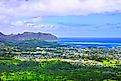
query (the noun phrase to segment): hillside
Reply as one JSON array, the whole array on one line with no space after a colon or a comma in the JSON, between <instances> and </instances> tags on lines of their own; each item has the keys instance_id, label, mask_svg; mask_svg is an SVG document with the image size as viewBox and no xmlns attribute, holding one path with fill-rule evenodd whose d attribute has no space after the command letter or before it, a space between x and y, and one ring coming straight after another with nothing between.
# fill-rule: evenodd
<instances>
[{"instance_id":1,"label":"hillside","mask_svg":"<svg viewBox=\"0 0 121 81\"><path fill-rule=\"evenodd\" d=\"M57 37L49 33L39 33L41 32L37 33L29 32L25 32L21 34L14 34L6 35L0 32L0 41L3 41L8 40L6 41L10 40L8 41L15 40L30 40L34 39L41 40L56 40L57 38Z\"/></svg>"}]
</instances>

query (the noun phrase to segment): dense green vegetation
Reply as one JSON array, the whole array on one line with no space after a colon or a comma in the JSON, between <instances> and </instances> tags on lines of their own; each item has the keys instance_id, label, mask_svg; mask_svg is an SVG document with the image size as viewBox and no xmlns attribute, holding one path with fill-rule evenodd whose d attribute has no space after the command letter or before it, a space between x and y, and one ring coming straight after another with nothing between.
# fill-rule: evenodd
<instances>
[{"instance_id":1,"label":"dense green vegetation","mask_svg":"<svg viewBox=\"0 0 121 81\"><path fill-rule=\"evenodd\" d=\"M26 41L22 40L24 41L8 42L4 43L0 43L0 81L121 81L121 52L121 48L106 48L108 49L102 48L74 48L64 47L54 43L48 43L44 41L42 42L35 40L28 40ZM49 45L46 47L40 47L44 45L44 44Z\"/></svg>"},{"instance_id":2,"label":"dense green vegetation","mask_svg":"<svg viewBox=\"0 0 121 81\"><path fill-rule=\"evenodd\" d=\"M0 74L1 80L5 81L6 80L13 80L18 81L23 80L27 81L28 80L33 80L50 81L96 81L111 80L115 80L120 81L121 79L121 66L115 67L106 67L90 66L79 66L70 64L70 63L58 61L47 61L39 62L29 61L19 62L18 64L14 64L12 59L11 58L11 63L7 62L0 62ZM16 61L14 62L16 63Z\"/></svg>"}]
</instances>

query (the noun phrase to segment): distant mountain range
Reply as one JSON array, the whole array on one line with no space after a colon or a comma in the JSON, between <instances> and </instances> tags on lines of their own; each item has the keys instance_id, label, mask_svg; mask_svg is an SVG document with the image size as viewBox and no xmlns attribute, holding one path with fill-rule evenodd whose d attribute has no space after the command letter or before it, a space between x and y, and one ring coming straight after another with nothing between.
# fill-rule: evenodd
<instances>
[{"instance_id":1,"label":"distant mountain range","mask_svg":"<svg viewBox=\"0 0 121 81\"><path fill-rule=\"evenodd\" d=\"M3 41L8 40L6 41L10 40L8 41L17 40L31 40L35 39L40 40L57 40L57 37L49 33L42 33L38 32L40 33L29 32L25 32L21 34L14 34L6 35L0 32L0 41Z\"/></svg>"}]
</instances>

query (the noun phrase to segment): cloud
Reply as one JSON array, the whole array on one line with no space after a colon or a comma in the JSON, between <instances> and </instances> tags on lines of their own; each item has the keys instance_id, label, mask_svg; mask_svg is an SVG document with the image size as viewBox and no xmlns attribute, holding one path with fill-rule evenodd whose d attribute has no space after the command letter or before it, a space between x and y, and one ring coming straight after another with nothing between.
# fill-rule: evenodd
<instances>
[{"instance_id":1,"label":"cloud","mask_svg":"<svg viewBox=\"0 0 121 81\"><path fill-rule=\"evenodd\" d=\"M6 27L13 26L17 27L24 26L28 25L27 23L32 26L36 26L37 27L43 25L41 22L43 17L46 16L59 16L76 15L86 15L96 13L112 13L116 12L120 13L121 11L121 0L0 0L0 26L8 26ZM46 26L49 27L51 26Z\"/></svg>"},{"instance_id":2,"label":"cloud","mask_svg":"<svg viewBox=\"0 0 121 81\"><path fill-rule=\"evenodd\" d=\"M79 15L95 13L97 13L112 12L119 11L120 13L121 9L121 0L27 0L29 1L25 0L1 0L0 3L0 13L7 14L15 15L16 16L36 16L40 15L42 16L63 15ZM8 12L10 13L7 13Z\"/></svg>"},{"instance_id":3,"label":"cloud","mask_svg":"<svg viewBox=\"0 0 121 81\"><path fill-rule=\"evenodd\" d=\"M23 11L21 12L26 11L29 13L35 14L37 11L37 15L39 15L39 14L44 16L48 15L46 16L50 15L49 16L55 15L53 16L58 15L56 16L61 15L84 15L94 13L99 13L112 12L119 11L120 13L121 9L121 0L37 0L39 1L35 0L34 2L34 0L29 2L23 3L20 7L19 5L18 10ZM25 14L27 14L26 12Z\"/></svg>"},{"instance_id":4,"label":"cloud","mask_svg":"<svg viewBox=\"0 0 121 81\"><path fill-rule=\"evenodd\" d=\"M95 25L89 24L79 24L71 23L67 23L59 22L61 23L57 23L63 26L76 27L86 27L93 26Z\"/></svg>"}]
</instances>

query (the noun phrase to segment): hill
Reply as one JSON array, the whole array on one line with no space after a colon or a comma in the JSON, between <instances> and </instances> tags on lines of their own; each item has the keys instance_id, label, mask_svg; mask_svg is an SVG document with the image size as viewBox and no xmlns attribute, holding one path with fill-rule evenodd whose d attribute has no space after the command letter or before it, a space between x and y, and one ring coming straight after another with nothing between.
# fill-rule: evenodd
<instances>
[{"instance_id":1,"label":"hill","mask_svg":"<svg viewBox=\"0 0 121 81\"><path fill-rule=\"evenodd\" d=\"M14 34L6 35L0 32L0 41L5 41L5 40L9 41L18 40L30 40L34 39L41 40L56 40L57 38L57 37L49 33L39 33L41 32L37 33L29 32L25 32L21 34Z\"/></svg>"}]
</instances>

